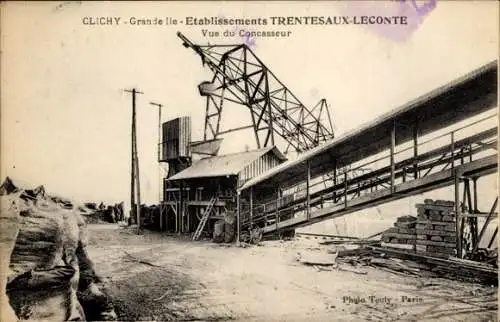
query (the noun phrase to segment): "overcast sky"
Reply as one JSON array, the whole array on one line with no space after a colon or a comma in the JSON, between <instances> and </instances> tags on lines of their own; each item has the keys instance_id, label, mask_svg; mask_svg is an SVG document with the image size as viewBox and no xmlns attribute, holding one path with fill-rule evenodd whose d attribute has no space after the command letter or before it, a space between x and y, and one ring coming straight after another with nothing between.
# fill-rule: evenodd
<instances>
[{"instance_id":1,"label":"overcast sky","mask_svg":"<svg viewBox=\"0 0 500 322\"><path fill-rule=\"evenodd\" d=\"M208 2L142 3L91 3L58 5L45 3L4 3L2 13L1 173L30 186L42 184L51 192L76 199L111 202L128 201L130 197L130 134L131 98L122 89L137 87L146 94L138 96L138 147L140 160L143 200L148 203L157 202L159 184L156 157L157 127L157 109L149 105L150 100L164 104L163 121L181 115L192 115L193 139L200 139L203 130L204 100L198 94L197 85L211 76L194 52L183 47L175 32L180 31L196 43L236 43L242 39L208 39L203 37L200 26L88 26L82 24L82 17L116 16L126 20L130 17L170 17L183 20L188 16L264 17L275 16L334 15L357 12L358 8L346 7L346 3L308 2L246 3ZM293 31L288 39L255 39L254 51L284 84L305 104L312 107L322 97L328 100L338 134L351 129L414 98L450 81L498 57L498 4L494 1L437 1L437 6L403 36L360 25L314 26L291 26L281 29ZM243 150L242 141L254 148L254 140L246 132L226 139L222 152L235 152ZM395 8L378 1L368 11L393 14ZM250 117L245 108L231 109L235 119ZM225 27L210 27L206 29L224 31ZM270 25L259 29L274 30Z\"/></svg>"}]
</instances>

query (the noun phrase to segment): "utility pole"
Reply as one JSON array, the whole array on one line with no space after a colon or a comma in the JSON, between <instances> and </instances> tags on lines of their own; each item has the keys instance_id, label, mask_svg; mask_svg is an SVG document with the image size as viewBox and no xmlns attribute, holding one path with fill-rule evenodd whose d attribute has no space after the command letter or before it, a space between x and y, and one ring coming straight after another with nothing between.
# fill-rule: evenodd
<instances>
[{"instance_id":1,"label":"utility pole","mask_svg":"<svg viewBox=\"0 0 500 322\"><path fill-rule=\"evenodd\" d=\"M145 94L133 88L132 90L123 90L126 92L132 93L132 115L131 138L131 211L133 215L134 206L136 206L137 233L141 232L140 231L140 208L141 204L140 191L139 168L139 162L137 149L136 126L136 94ZM136 203L135 196L135 192L137 192L137 201Z\"/></svg>"},{"instance_id":2,"label":"utility pole","mask_svg":"<svg viewBox=\"0 0 500 322\"><path fill-rule=\"evenodd\" d=\"M158 107L158 113L159 111L158 118L158 163L161 159L160 151L161 139L161 110L163 106L163 105L158 103L152 102L149 103L152 105Z\"/></svg>"},{"instance_id":3,"label":"utility pole","mask_svg":"<svg viewBox=\"0 0 500 322\"><path fill-rule=\"evenodd\" d=\"M163 231L163 220L164 204L162 203L163 197L162 198L164 188L163 183L162 168L160 163L162 159L161 155L163 150L162 141L162 134L161 117L162 109L163 105L155 102L150 102L151 105L158 107L158 144L157 148L158 156L157 154L158 162L158 166L159 188L159 205L160 215L159 213L160 219L160 231Z\"/></svg>"},{"instance_id":4,"label":"utility pole","mask_svg":"<svg viewBox=\"0 0 500 322\"><path fill-rule=\"evenodd\" d=\"M161 153L162 149L161 148L162 144L161 139L162 139L162 135L161 130L162 130L161 125L161 114L163 105L158 103L152 102L149 103L152 105L158 107L158 137L157 156L159 164L161 161ZM160 179L159 188L159 203L161 203L162 199L162 187L163 179L161 175L161 168L159 165L159 181Z\"/></svg>"}]
</instances>

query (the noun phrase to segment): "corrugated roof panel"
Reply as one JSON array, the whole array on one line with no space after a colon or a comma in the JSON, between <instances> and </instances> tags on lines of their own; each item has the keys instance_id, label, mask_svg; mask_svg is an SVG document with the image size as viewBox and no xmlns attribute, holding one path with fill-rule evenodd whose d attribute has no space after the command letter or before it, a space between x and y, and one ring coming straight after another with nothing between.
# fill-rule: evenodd
<instances>
[{"instance_id":1,"label":"corrugated roof panel","mask_svg":"<svg viewBox=\"0 0 500 322\"><path fill-rule=\"evenodd\" d=\"M206 158L200 160L196 162L190 167L167 179L169 181L193 178L213 177L217 177L231 175L236 175L245 168L245 166L251 163L263 155L272 150L278 159L284 159L283 155L274 147L269 147L267 148L238 153Z\"/></svg>"}]
</instances>

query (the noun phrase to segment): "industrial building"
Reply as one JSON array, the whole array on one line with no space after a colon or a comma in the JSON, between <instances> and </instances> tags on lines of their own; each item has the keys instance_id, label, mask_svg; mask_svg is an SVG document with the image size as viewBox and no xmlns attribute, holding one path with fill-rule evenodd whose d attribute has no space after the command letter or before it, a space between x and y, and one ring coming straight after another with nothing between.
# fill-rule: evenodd
<instances>
[{"instance_id":1,"label":"industrial building","mask_svg":"<svg viewBox=\"0 0 500 322\"><path fill-rule=\"evenodd\" d=\"M213 223L236 210L236 197L237 189L251 179L256 177L285 162L286 158L275 146L224 155L217 155L222 140L213 140L198 142L192 142L191 135L191 117L179 117L162 124L162 138L159 161L168 163L168 174L164 181L163 189L162 214L158 223L160 230L182 233L195 233L195 240L203 232L210 234L213 229ZM241 200L241 207L246 208L247 201ZM266 196L258 196L265 200Z\"/></svg>"},{"instance_id":2,"label":"industrial building","mask_svg":"<svg viewBox=\"0 0 500 322\"><path fill-rule=\"evenodd\" d=\"M192 234L194 241L204 233L210 238L217 220L230 221L239 242L242 232L259 228L267 237L292 235L297 228L450 185L455 191L455 200L444 203L447 208L451 205L456 225L455 235L446 238L455 240L457 256L471 258L476 254L485 230L495 216L497 199L489 212L478 210L478 180L497 171L497 148L498 125L494 122L497 115L492 113L497 105L497 61L491 62L364 125L338 138L334 137L328 106L323 98L312 110L303 105L255 55L247 46L205 46L195 45L179 33L185 47L194 50L214 74L213 80L200 83L200 95L206 97L205 133L202 140L194 141L191 136L191 121L189 117L176 118L163 124L158 161L168 163L169 172L163 183L163 198L158 226L162 230ZM253 129L258 149L219 156L223 135L244 129ZM238 104L248 109L252 122L247 126L222 130L221 119L225 107L224 102ZM297 159L288 161L285 156L290 149L299 154ZM433 236L432 244L445 243ZM478 218L486 218L481 228ZM464 231L469 231L471 237L466 237Z\"/></svg>"},{"instance_id":3,"label":"industrial building","mask_svg":"<svg viewBox=\"0 0 500 322\"><path fill-rule=\"evenodd\" d=\"M207 230L210 234L215 220L223 219L225 213L236 210L236 195L237 189L249 180L262 174L285 161L284 155L274 146L260 149L218 156L204 157L194 162L187 168L165 179L163 204L166 211L165 228L162 219L161 229L170 230L182 233L196 233L198 226L200 230L194 238L198 238L208 221Z\"/></svg>"}]
</instances>

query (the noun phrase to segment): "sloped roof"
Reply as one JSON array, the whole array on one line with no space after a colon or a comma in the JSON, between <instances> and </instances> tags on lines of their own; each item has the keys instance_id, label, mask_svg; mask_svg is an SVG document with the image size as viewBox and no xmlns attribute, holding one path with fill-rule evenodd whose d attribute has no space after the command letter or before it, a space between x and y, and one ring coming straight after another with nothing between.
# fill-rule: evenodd
<instances>
[{"instance_id":1,"label":"sloped roof","mask_svg":"<svg viewBox=\"0 0 500 322\"><path fill-rule=\"evenodd\" d=\"M286 161L285 156L275 147L269 147L250 151L205 158L195 162L192 166L182 171L167 179L169 181L194 178L217 177L231 175L236 175L245 168L244 167L260 157L271 151L276 157L282 161Z\"/></svg>"}]
</instances>

